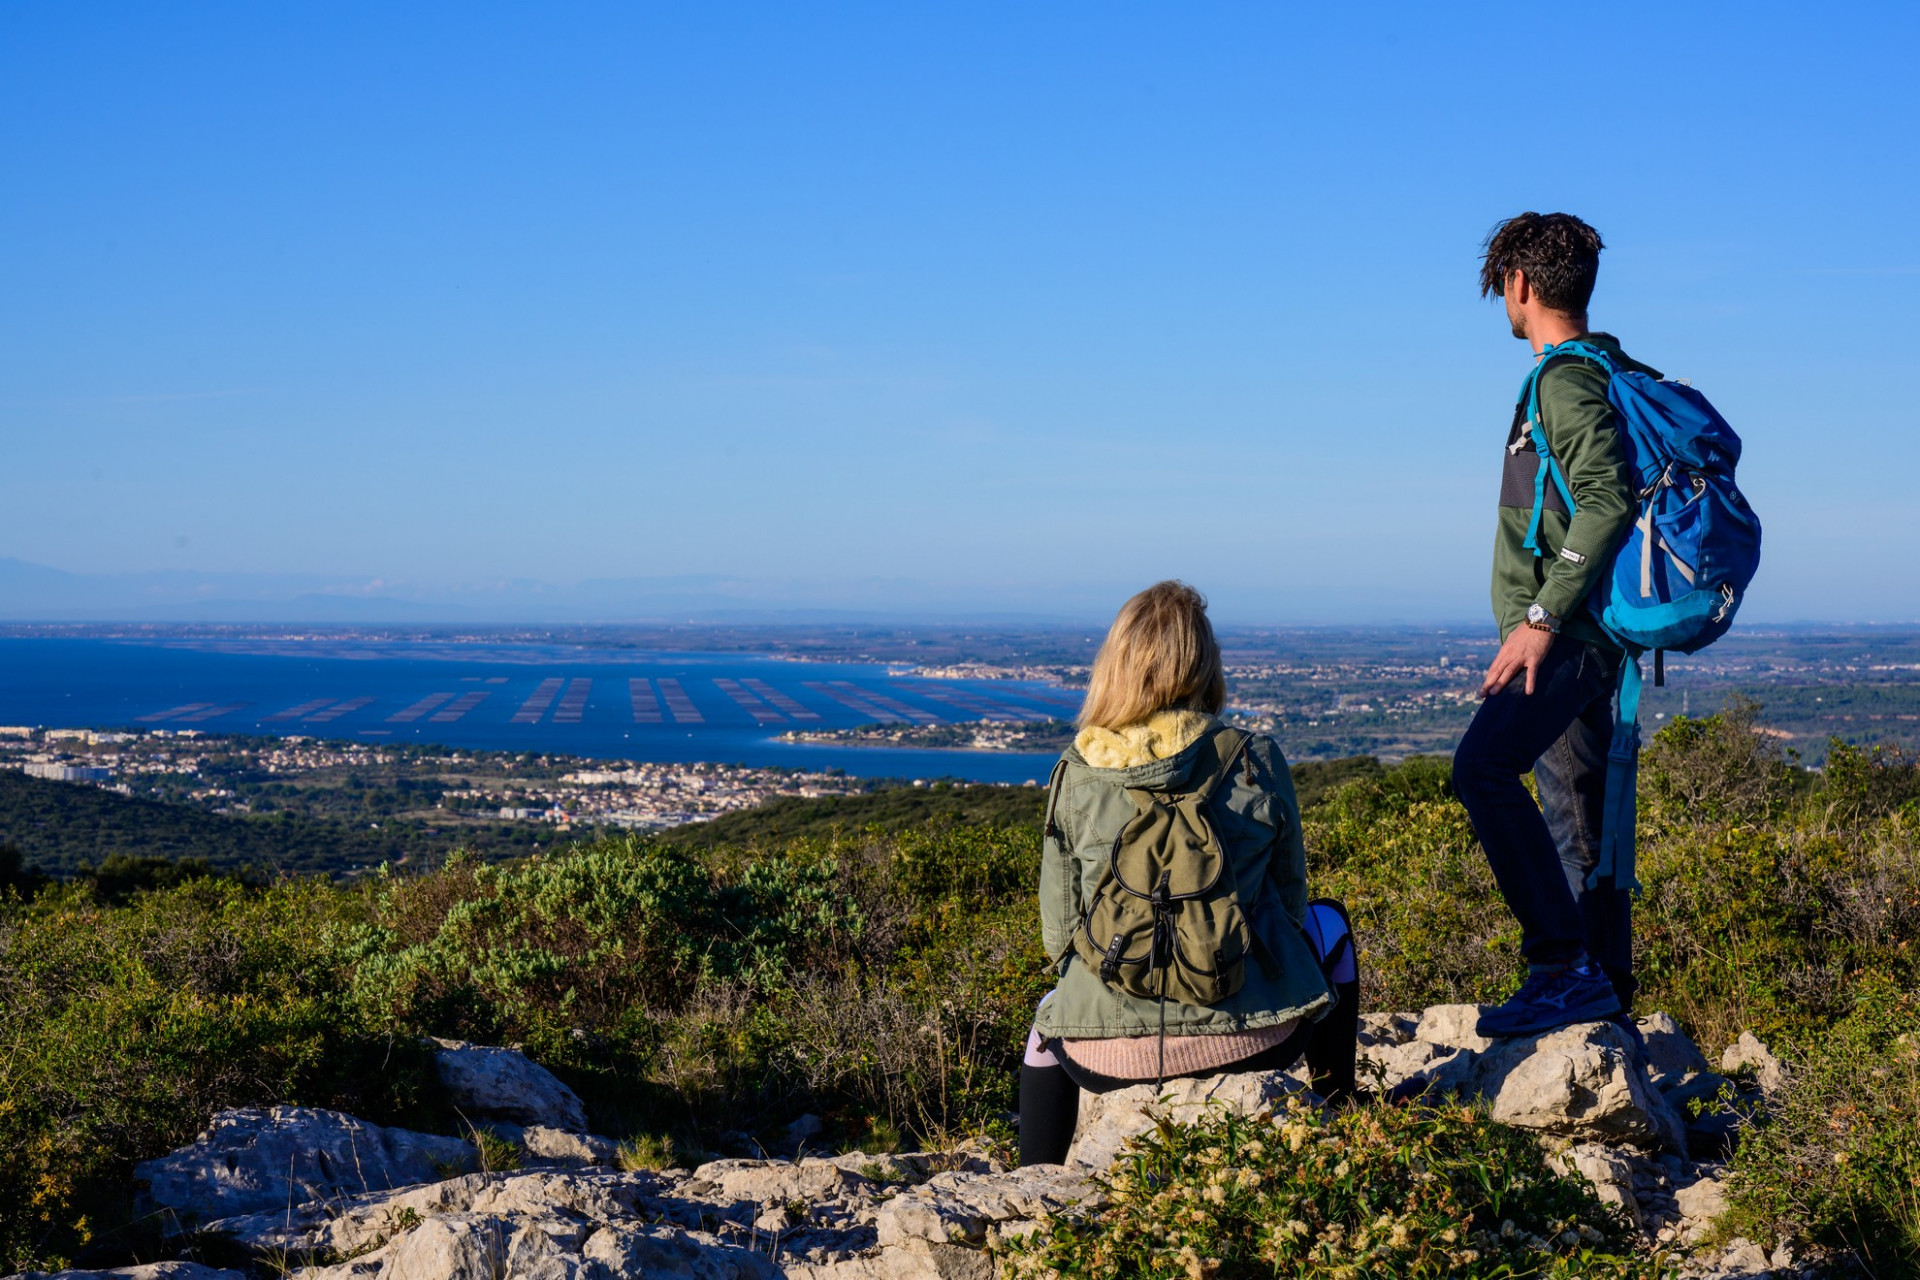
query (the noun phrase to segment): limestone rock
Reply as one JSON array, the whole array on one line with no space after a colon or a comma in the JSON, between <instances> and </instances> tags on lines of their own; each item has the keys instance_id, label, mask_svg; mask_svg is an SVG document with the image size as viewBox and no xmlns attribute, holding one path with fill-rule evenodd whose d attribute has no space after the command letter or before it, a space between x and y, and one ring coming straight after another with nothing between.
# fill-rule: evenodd
<instances>
[{"instance_id":1,"label":"limestone rock","mask_svg":"<svg viewBox=\"0 0 1920 1280\"><path fill-rule=\"evenodd\" d=\"M724 1246L711 1235L655 1226L600 1229L589 1238L582 1253L586 1261L602 1268L585 1274L610 1280L616 1277L642 1276L664 1280L771 1280L779 1273L767 1255L747 1249Z\"/></svg>"},{"instance_id":2,"label":"limestone rock","mask_svg":"<svg viewBox=\"0 0 1920 1280\"><path fill-rule=\"evenodd\" d=\"M1634 1160L1618 1151L1596 1143L1580 1143L1549 1161L1563 1173L1576 1173L1594 1186L1597 1197L1604 1203L1614 1205L1623 1210L1636 1228L1643 1227L1646 1218L1637 1193L1639 1179Z\"/></svg>"},{"instance_id":3,"label":"limestone rock","mask_svg":"<svg viewBox=\"0 0 1920 1280\"><path fill-rule=\"evenodd\" d=\"M604 1223L659 1216L655 1199L673 1184L650 1173L548 1171L472 1174L437 1183L277 1208L209 1222L205 1229L262 1253L359 1255L381 1247L428 1218L471 1214L543 1217L553 1215Z\"/></svg>"},{"instance_id":4,"label":"limestone rock","mask_svg":"<svg viewBox=\"0 0 1920 1280\"><path fill-rule=\"evenodd\" d=\"M248 1280L244 1272L213 1268L191 1262L162 1262L158 1263L102 1270L64 1270L52 1273L28 1272L6 1278L6 1280Z\"/></svg>"},{"instance_id":5,"label":"limestone rock","mask_svg":"<svg viewBox=\"0 0 1920 1280\"><path fill-rule=\"evenodd\" d=\"M1675 1192L1675 1197L1681 1216L1681 1235L1690 1243L1699 1240L1708 1232L1713 1224L1729 1208L1724 1182L1716 1176L1706 1176Z\"/></svg>"},{"instance_id":6,"label":"limestone rock","mask_svg":"<svg viewBox=\"0 0 1920 1280\"><path fill-rule=\"evenodd\" d=\"M1741 1130L1753 1106L1750 1096L1744 1101L1736 1095L1731 1106L1723 1103L1721 1094L1732 1082L1726 1077L1712 1071L1701 1071L1687 1077L1664 1091L1667 1100L1686 1127L1688 1153L1699 1159L1723 1159L1730 1156L1738 1145Z\"/></svg>"},{"instance_id":7,"label":"limestone rock","mask_svg":"<svg viewBox=\"0 0 1920 1280\"><path fill-rule=\"evenodd\" d=\"M618 1146L612 1140L595 1135L565 1131L541 1125L521 1126L503 1123L486 1126L500 1136L514 1143L522 1151L524 1166L551 1165L566 1167L612 1167L617 1161Z\"/></svg>"},{"instance_id":8,"label":"limestone rock","mask_svg":"<svg viewBox=\"0 0 1920 1280\"><path fill-rule=\"evenodd\" d=\"M436 1038L436 1070L453 1106L469 1120L495 1119L528 1126L544 1126L572 1133L584 1133L588 1127L585 1108L580 1098L557 1077L515 1050Z\"/></svg>"},{"instance_id":9,"label":"limestone rock","mask_svg":"<svg viewBox=\"0 0 1920 1280\"><path fill-rule=\"evenodd\" d=\"M981 1246L1005 1234L1022 1234L1045 1215L1055 1213L1075 1203L1094 1203L1095 1190L1082 1167L1040 1165L997 1174L943 1173L932 1176L926 1183L900 1193L880 1206L876 1222L878 1244L884 1248L910 1240Z\"/></svg>"},{"instance_id":10,"label":"limestone rock","mask_svg":"<svg viewBox=\"0 0 1920 1280\"><path fill-rule=\"evenodd\" d=\"M1415 1039L1405 1041L1362 1043L1357 1053L1362 1064L1370 1064L1378 1070L1377 1088L1383 1091L1392 1089L1416 1075L1429 1074L1441 1061L1458 1055L1461 1051ZM1367 1081L1366 1067L1362 1065L1360 1078L1371 1086L1376 1082Z\"/></svg>"},{"instance_id":11,"label":"limestone rock","mask_svg":"<svg viewBox=\"0 0 1920 1280\"><path fill-rule=\"evenodd\" d=\"M1732 1073L1743 1069L1751 1069L1762 1091L1770 1096L1786 1084L1786 1071L1779 1059L1749 1031L1743 1031L1738 1041L1723 1052L1720 1065L1723 1072Z\"/></svg>"},{"instance_id":12,"label":"limestone rock","mask_svg":"<svg viewBox=\"0 0 1920 1280\"><path fill-rule=\"evenodd\" d=\"M1586 1141L1621 1142L1685 1152L1685 1127L1636 1062L1633 1046L1624 1029L1609 1021L1573 1025L1536 1037L1522 1037L1501 1042L1498 1049L1482 1055L1476 1069L1476 1087L1489 1101L1492 1118L1514 1125Z\"/></svg>"},{"instance_id":13,"label":"limestone rock","mask_svg":"<svg viewBox=\"0 0 1920 1280\"><path fill-rule=\"evenodd\" d=\"M824 1131L824 1124L818 1116L809 1113L801 1116L788 1125L785 1131L783 1141L786 1150L793 1152L803 1151L809 1143L817 1139Z\"/></svg>"},{"instance_id":14,"label":"limestone rock","mask_svg":"<svg viewBox=\"0 0 1920 1280\"><path fill-rule=\"evenodd\" d=\"M991 1256L983 1251L965 1246L935 1244L916 1238L879 1252L824 1264L788 1263L781 1267L781 1274L788 1280L993 1280L994 1268Z\"/></svg>"},{"instance_id":15,"label":"limestone rock","mask_svg":"<svg viewBox=\"0 0 1920 1280\"><path fill-rule=\"evenodd\" d=\"M1274 1105L1289 1093L1299 1093L1298 1085L1279 1072L1257 1072L1165 1081L1158 1089L1151 1082L1101 1094L1082 1093L1075 1139L1067 1155L1067 1164L1101 1168L1109 1166L1130 1138L1153 1128L1155 1114L1167 1114L1180 1122L1196 1119L1216 1104L1246 1115Z\"/></svg>"},{"instance_id":16,"label":"limestone rock","mask_svg":"<svg viewBox=\"0 0 1920 1280\"><path fill-rule=\"evenodd\" d=\"M1362 1062L1376 1067L1379 1073L1377 1081L1368 1078L1365 1067L1361 1068L1363 1086L1385 1092L1410 1084L1415 1093L1474 1093L1474 1069L1479 1055L1470 1050L1413 1040L1397 1046L1363 1048L1359 1051Z\"/></svg>"},{"instance_id":17,"label":"limestone rock","mask_svg":"<svg viewBox=\"0 0 1920 1280\"><path fill-rule=\"evenodd\" d=\"M473 1168L476 1156L472 1145L457 1139L373 1125L345 1113L328 1110L279 1106L224 1111L216 1115L196 1143L135 1166L135 1178L146 1183L149 1203L187 1219L203 1220L433 1181Z\"/></svg>"},{"instance_id":18,"label":"limestone rock","mask_svg":"<svg viewBox=\"0 0 1920 1280\"><path fill-rule=\"evenodd\" d=\"M1725 1252L1713 1265L1708 1274L1716 1280L1760 1280L1773 1275L1772 1262L1766 1250L1743 1237L1736 1237L1729 1244Z\"/></svg>"},{"instance_id":19,"label":"limestone rock","mask_svg":"<svg viewBox=\"0 0 1920 1280\"><path fill-rule=\"evenodd\" d=\"M1361 1013L1359 1021L1358 1039L1362 1047L1400 1045L1414 1039L1420 1015L1411 1013L1380 1012L1376 1013Z\"/></svg>"},{"instance_id":20,"label":"limestone rock","mask_svg":"<svg viewBox=\"0 0 1920 1280\"><path fill-rule=\"evenodd\" d=\"M760 1160L732 1159L709 1162L696 1169L687 1189L688 1194L719 1202L748 1201L761 1205L833 1199L867 1184L865 1177L831 1159L806 1158L789 1163Z\"/></svg>"},{"instance_id":21,"label":"limestone rock","mask_svg":"<svg viewBox=\"0 0 1920 1280\"><path fill-rule=\"evenodd\" d=\"M1699 1050L1670 1014L1657 1013L1635 1020L1646 1044L1647 1066L1656 1079L1667 1077L1683 1078L1693 1073L1707 1071L1708 1064Z\"/></svg>"},{"instance_id":22,"label":"limestone rock","mask_svg":"<svg viewBox=\"0 0 1920 1280\"><path fill-rule=\"evenodd\" d=\"M1484 1007L1477 1005L1455 1004L1430 1007L1421 1014L1413 1038L1428 1043L1480 1053L1492 1048L1499 1042L1478 1034L1476 1026Z\"/></svg>"}]
</instances>

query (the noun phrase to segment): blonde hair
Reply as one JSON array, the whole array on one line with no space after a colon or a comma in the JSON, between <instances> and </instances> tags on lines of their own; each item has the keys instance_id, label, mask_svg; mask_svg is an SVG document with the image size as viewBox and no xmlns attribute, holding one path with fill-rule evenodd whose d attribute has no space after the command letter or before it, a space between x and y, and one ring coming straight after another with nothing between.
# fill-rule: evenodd
<instances>
[{"instance_id":1,"label":"blonde hair","mask_svg":"<svg viewBox=\"0 0 1920 1280\"><path fill-rule=\"evenodd\" d=\"M1225 702L1225 681L1220 649L1206 613L1206 600L1197 590L1178 580L1167 580L1139 592L1121 608L1093 663L1085 700L1075 722L1082 728L1095 726L1116 730L1145 720L1155 712L1175 708L1218 714Z\"/></svg>"}]
</instances>

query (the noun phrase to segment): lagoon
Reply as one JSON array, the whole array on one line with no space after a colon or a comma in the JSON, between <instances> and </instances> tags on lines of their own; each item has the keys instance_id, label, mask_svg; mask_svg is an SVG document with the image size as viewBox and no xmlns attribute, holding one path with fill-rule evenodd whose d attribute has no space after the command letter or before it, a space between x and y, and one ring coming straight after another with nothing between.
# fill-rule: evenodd
<instances>
[{"instance_id":1,"label":"lagoon","mask_svg":"<svg viewBox=\"0 0 1920 1280\"><path fill-rule=\"evenodd\" d=\"M882 664L798 661L752 654L655 652L567 645L280 636L262 638L0 638L0 724L64 728L167 730L310 737L663 762L707 762L821 770L836 767L856 777L1019 783L1045 780L1054 757L1041 753L891 749L784 743L777 736L791 729L846 728L888 719L925 723L1071 716L1080 699L1075 691L1037 682L923 679Z\"/></svg>"}]
</instances>

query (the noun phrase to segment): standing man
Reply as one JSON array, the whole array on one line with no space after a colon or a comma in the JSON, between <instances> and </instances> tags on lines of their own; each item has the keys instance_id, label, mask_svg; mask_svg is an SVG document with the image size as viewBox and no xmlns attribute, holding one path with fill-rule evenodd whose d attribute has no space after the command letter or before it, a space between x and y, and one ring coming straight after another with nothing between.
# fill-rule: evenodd
<instances>
[{"instance_id":1,"label":"standing man","mask_svg":"<svg viewBox=\"0 0 1920 1280\"><path fill-rule=\"evenodd\" d=\"M1506 902L1520 923L1529 976L1515 996L1481 1015L1479 1033L1492 1037L1534 1034L1576 1022L1625 1017L1633 992L1629 892L1605 880L1589 889L1585 877L1598 864L1615 694L1624 657L1586 608L1588 590L1632 525L1635 501L1607 390L1609 374L1592 360L1552 353L1553 346L1575 339L1605 349L1622 369L1660 374L1626 357L1612 335L1590 331L1587 312L1603 244L1599 233L1572 214L1526 212L1499 225L1485 243L1480 289L1503 298L1511 330L1547 362L1539 378L1539 424L1529 424L1523 396L1506 440L1491 595L1503 643L1483 679L1480 707L1454 757L1454 782ZM1572 512L1554 485L1546 485L1537 531L1532 528L1540 464L1533 432L1542 432L1573 499ZM1536 806L1521 778L1532 770L1541 802Z\"/></svg>"}]
</instances>

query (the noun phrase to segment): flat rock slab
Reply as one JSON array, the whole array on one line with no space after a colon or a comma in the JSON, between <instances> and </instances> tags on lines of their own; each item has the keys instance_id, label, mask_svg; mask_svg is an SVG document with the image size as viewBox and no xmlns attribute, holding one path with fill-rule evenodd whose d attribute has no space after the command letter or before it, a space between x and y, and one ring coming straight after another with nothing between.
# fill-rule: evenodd
<instances>
[{"instance_id":1,"label":"flat rock slab","mask_svg":"<svg viewBox=\"0 0 1920 1280\"><path fill-rule=\"evenodd\" d=\"M474 1147L459 1139L370 1124L346 1113L322 1109L279 1106L218 1112L195 1143L135 1166L135 1178L147 1184L145 1195L150 1206L172 1212L184 1220L200 1221L395 1188L436 1180L471 1169L477 1161Z\"/></svg>"}]
</instances>

